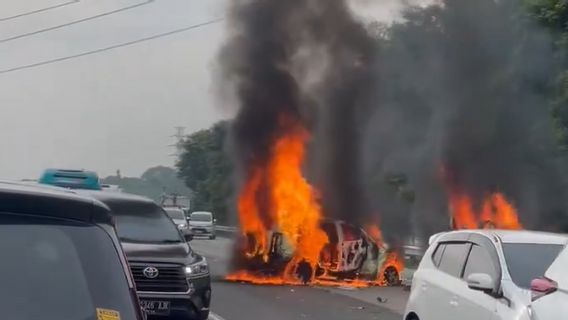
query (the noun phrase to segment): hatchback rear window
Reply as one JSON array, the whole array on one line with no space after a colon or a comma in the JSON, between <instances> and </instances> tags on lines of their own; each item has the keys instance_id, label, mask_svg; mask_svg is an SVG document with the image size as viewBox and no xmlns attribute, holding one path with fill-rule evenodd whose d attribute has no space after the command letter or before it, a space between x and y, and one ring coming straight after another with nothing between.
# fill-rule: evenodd
<instances>
[{"instance_id":1,"label":"hatchback rear window","mask_svg":"<svg viewBox=\"0 0 568 320\"><path fill-rule=\"evenodd\" d=\"M509 272L514 283L518 286L526 289L530 288L530 283L534 278L542 277L564 247L563 245L553 244L514 243L503 243L503 249Z\"/></svg>"},{"instance_id":2,"label":"hatchback rear window","mask_svg":"<svg viewBox=\"0 0 568 320\"><path fill-rule=\"evenodd\" d=\"M65 319L88 320L97 320L97 308L117 311L124 320L136 320L134 308L126 276L115 247L106 232L94 225L77 224L64 221L26 217L24 221L21 216L5 214L0 214L0 255L2 259L0 266L0 306L3 319L34 320L60 320Z\"/></svg>"},{"instance_id":3,"label":"hatchback rear window","mask_svg":"<svg viewBox=\"0 0 568 320\"><path fill-rule=\"evenodd\" d=\"M212 215L209 213L192 213L191 216L191 220L193 221L204 222L208 222L212 221Z\"/></svg>"}]
</instances>

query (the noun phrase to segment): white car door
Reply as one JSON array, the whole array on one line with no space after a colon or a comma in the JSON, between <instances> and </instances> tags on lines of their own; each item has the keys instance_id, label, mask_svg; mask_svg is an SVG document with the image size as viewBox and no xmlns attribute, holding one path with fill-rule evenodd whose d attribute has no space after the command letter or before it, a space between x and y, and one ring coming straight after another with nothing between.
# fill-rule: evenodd
<instances>
[{"instance_id":1,"label":"white car door","mask_svg":"<svg viewBox=\"0 0 568 320\"><path fill-rule=\"evenodd\" d=\"M444 297L442 305L437 312L437 319L463 319L463 313L461 309L464 302L461 296L463 291L464 283L461 278L466 258L472 244L464 242L447 243L440 263L438 269L445 274L438 285L441 292L440 296Z\"/></svg>"},{"instance_id":2,"label":"white car door","mask_svg":"<svg viewBox=\"0 0 568 320\"><path fill-rule=\"evenodd\" d=\"M414 304L415 311L422 320L451 320L460 319L461 315L458 309L459 303L457 292L460 288L462 280L460 278L468 251L470 244L463 242L451 242L445 243L441 242L438 246L434 254L431 268L420 268L415 275L415 284L411 293L414 297L410 296Z\"/></svg>"},{"instance_id":3,"label":"white car door","mask_svg":"<svg viewBox=\"0 0 568 320\"><path fill-rule=\"evenodd\" d=\"M467 283L467 279L469 275L477 273L489 274L496 283L496 291L501 278L500 273L500 269L498 261L493 261L498 258L495 251L494 256L490 252L491 248L487 248L484 243L474 243L471 248L468 256L459 288L457 288L458 296L458 308L460 313L459 320L497 320L497 304L500 302L490 294L478 290L470 289Z\"/></svg>"}]
</instances>

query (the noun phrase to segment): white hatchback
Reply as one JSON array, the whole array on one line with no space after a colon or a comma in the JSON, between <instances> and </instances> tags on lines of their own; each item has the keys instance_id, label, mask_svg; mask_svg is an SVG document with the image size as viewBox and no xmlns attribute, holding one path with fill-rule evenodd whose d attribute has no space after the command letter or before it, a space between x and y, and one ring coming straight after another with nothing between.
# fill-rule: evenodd
<instances>
[{"instance_id":1,"label":"white hatchback","mask_svg":"<svg viewBox=\"0 0 568 320\"><path fill-rule=\"evenodd\" d=\"M437 234L430 238L430 245L413 277L411 292L405 313L404 320L518 320L530 319L528 306L531 302L531 281L543 275L568 242L568 237L556 234L526 231L472 230L466 230Z\"/></svg>"}]
</instances>

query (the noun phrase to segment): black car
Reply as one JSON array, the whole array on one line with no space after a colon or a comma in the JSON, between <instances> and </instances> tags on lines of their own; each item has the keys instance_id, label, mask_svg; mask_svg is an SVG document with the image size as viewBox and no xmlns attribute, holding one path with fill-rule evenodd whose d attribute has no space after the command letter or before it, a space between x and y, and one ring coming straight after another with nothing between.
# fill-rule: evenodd
<instances>
[{"instance_id":1,"label":"black car","mask_svg":"<svg viewBox=\"0 0 568 320\"><path fill-rule=\"evenodd\" d=\"M139 305L133 281L113 226L109 209L103 204L90 198L78 196L72 192L58 191L54 189L16 184L0 183L0 308L3 319L34 320L59 320L63 319L86 320L111 319L132 320L143 320L143 314Z\"/></svg>"},{"instance_id":2,"label":"black car","mask_svg":"<svg viewBox=\"0 0 568 320\"><path fill-rule=\"evenodd\" d=\"M188 243L190 235L184 236L164 210L150 199L122 193L96 192L87 192L96 199L106 204L111 210L116 221L117 232L130 265L142 306L150 317L165 317L204 320L208 318L211 295L211 282L208 264L205 258L194 253Z\"/></svg>"}]
</instances>

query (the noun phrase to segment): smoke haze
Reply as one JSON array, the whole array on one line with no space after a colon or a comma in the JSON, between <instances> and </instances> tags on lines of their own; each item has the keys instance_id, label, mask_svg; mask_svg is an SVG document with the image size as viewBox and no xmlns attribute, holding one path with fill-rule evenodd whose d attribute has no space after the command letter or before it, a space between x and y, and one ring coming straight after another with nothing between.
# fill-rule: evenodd
<instances>
[{"instance_id":1,"label":"smoke haze","mask_svg":"<svg viewBox=\"0 0 568 320\"><path fill-rule=\"evenodd\" d=\"M219 86L231 88L237 101L237 116L234 123L233 136L238 172L243 180L250 175L250 169L267 161L273 144L293 126L300 124L312 133L305 172L313 184L320 192L325 216L360 224L380 221L386 240L392 243L402 242L415 231L424 236L449 228L447 188L461 189L479 201L484 194L497 191L504 193L518 209L522 224L529 228L552 229L567 228L564 200L565 186L545 99L546 82L550 75L551 47L549 38L524 19L519 18L520 9L515 2L486 0L466 1L447 0L427 6L407 6L402 19L389 27L385 37L373 38L346 1L312 0L294 0L282 1L251 0L234 2L230 7L230 36L219 56L223 82ZM267 201L264 195L257 195L257 202Z\"/></svg>"}]
</instances>

